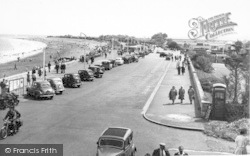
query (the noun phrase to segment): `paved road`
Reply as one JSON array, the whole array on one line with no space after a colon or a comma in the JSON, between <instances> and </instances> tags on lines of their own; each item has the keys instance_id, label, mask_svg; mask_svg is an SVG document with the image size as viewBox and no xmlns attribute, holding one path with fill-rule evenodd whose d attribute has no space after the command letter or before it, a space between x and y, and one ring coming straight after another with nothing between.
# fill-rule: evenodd
<instances>
[{"instance_id":1,"label":"paved road","mask_svg":"<svg viewBox=\"0 0 250 156\"><path fill-rule=\"evenodd\" d=\"M22 113L22 117L24 124L19 134L0 141L0 143L29 143L64 144L64 156L76 156L80 155L89 156L95 155L96 149L96 142L101 132L106 128L110 126L130 127L134 132L134 140L138 150L137 155L142 156L147 152L152 153L153 149L157 148L160 142L165 142L168 148L176 148L182 144L186 149L199 150L213 150L217 151L227 149L227 143L208 137L199 132L180 130L157 125L147 121L142 117L141 112L144 105L169 63L155 54L151 54L140 60L139 63L133 63L115 68L110 71L106 71L103 78L94 80L94 82L84 82L83 87L74 89L68 88L63 95L58 95L52 100L38 101L30 99L25 100L20 103L17 109ZM84 65L79 63L75 67L79 68ZM0 117L5 116L1 111Z\"/></svg>"}]
</instances>

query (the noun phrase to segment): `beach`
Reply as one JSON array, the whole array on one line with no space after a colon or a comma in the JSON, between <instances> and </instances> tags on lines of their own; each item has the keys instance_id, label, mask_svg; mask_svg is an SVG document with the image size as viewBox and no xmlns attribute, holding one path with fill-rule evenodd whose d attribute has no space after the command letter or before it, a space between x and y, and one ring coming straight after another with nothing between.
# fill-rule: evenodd
<instances>
[{"instance_id":1,"label":"beach","mask_svg":"<svg viewBox=\"0 0 250 156\"><path fill-rule=\"evenodd\" d=\"M92 40L79 39L61 38L34 37L34 36L30 37L26 36L28 37L16 38L7 40L4 44L12 44L10 45L19 44L17 40L24 44L25 48L16 50L7 47L11 46L5 46L2 50L8 51L8 53L1 53L0 62L0 78L5 76L9 76L20 73L29 71L35 66L42 66L43 62L43 51L45 51L45 61L47 66L49 60L53 64L55 59L62 57L74 57L78 59L82 55L86 54L93 50L97 46L101 46L106 44L104 41L103 43ZM25 50L27 50L26 53L22 54ZM20 57L20 61L17 60L18 57ZM13 43L8 41L13 41ZM28 48L27 46L30 44ZM17 67L15 70L15 66Z\"/></svg>"},{"instance_id":2,"label":"beach","mask_svg":"<svg viewBox=\"0 0 250 156\"><path fill-rule=\"evenodd\" d=\"M30 41L21 39L5 38L0 38L0 64L2 64L8 62L17 60L18 58L23 59L30 56L35 55L43 51L44 47L45 49L47 45L45 43L34 41Z\"/></svg>"}]
</instances>

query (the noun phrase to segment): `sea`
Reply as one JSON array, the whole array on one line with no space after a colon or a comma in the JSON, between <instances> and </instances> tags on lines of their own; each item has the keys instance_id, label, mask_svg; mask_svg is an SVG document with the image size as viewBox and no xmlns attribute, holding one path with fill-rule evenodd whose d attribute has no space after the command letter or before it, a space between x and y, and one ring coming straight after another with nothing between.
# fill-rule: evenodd
<instances>
[{"instance_id":1,"label":"sea","mask_svg":"<svg viewBox=\"0 0 250 156\"><path fill-rule=\"evenodd\" d=\"M17 60L19 57L20 59L24 58L37 54L43 51L44 47L45 49L47 45L44 43L35 41L31 41L24 38L19 38L22 36L10 36L0 35L0 64L5 63Z\"/></svg>"}]
</instances>

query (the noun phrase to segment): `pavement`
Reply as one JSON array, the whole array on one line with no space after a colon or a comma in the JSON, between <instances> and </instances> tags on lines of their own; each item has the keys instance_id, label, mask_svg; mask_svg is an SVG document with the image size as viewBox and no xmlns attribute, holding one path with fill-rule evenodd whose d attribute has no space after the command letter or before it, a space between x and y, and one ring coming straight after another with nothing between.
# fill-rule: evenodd
<instances>
[{"instance_id":1,"label":"pavement","mask_svg":"<svg viewBox=\"0 0 250 156\"><path fill-rule=\"evenodd\" d=\"M175 128L191 130L200 131L204 131L204 124L206 121L201 118L195 118L195 111L194 104L190 104L187 92L191 84L189 73L187 67L184 75L178 75L177 71L176 66L177 61L171 61L166 68L165 72L156 86L154 90L148 100L143 109L142 114L145 119L149 121L157 124ZM185 98L182 104L177 96L175 103L176 104L172 104L172 101L168 99L168 94L173 85L176 89L178 91L181 86L185 89Z\"/></svg>"}]
</instances>

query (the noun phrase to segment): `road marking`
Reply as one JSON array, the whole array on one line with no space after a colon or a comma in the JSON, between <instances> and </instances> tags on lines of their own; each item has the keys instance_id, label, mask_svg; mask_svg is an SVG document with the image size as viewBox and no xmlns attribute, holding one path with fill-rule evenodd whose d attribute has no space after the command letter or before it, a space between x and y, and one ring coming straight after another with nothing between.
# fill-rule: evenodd
<instances>
[{"instance_id":1,"label":"road marking","mask_svg":"<svg viewBox=\"0 0 250 156\"><path fill-rule=\"evenodd\" d=\"M143 114L144 115L148 109L152 101L160 86L163 80L167 73L167 69L168 71L170 64L171 66L171 61L166 68L164 73L159 81L156 86L154 90L151 94L149 98L143 108L141 114Z\"/></svg>"}]
</instances>

